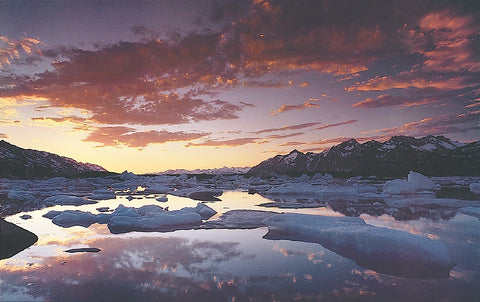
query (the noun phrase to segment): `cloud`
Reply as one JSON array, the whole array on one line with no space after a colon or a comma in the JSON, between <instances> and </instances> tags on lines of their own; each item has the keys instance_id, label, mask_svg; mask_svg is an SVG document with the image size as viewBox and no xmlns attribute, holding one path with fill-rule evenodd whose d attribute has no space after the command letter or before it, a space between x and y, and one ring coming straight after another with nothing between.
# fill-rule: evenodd
<instances>
[{"instance_id":1,"label":"cloud","mask_svg":"<svg viewBox=\"0 0 480 302\"><path fill-rule=\"evenodd\" d=\"M308 101L306 101L302 104L298 105L283 105L279 108L271 112L272 115L277 115L277 114L289 111L296 110L303 110L309 108L320 108L320 106L319 104L315 104Z\"/></svg>"},{"instance_id":2,"label":"cloud","mask_svg":"<svg viewBox=\"0 0 480 302\"><path fill-rule=\"evenodd\" d=\"M259 134L271 132L282 131L295 130L302 129L315 126L321 124L321 122L310 122L312 123L307 123L297 124L289 126L285 126L280 128L272 128L260 130L254 132L252 133Z\"/></svg>"},{"instance_id":3,"label":"cloud","mask_svg":"<svg viewBox=\"0 0 480 302\"><path fill-rule=\"evenodd\" d=\"M441 90L453 90L476 86L478 84L469 82L469 77L465 76L452 76L448 77L438 76L434 76L420 72L403 72L396 76L378 76L367 81L366 82L358 83L350 87L344 89L349 92L357 90L360 91L381 91L393 89L397 89L418 88L422 89L429 88L433 88Z\"/></svg>"},{"instance_id":4,"label":"cloud","mask_svg":"<svg viewBox=\"0 0 480 302\"><path fill-rule=\"evenodd\" d=\"M401 105L407 107L416 106L435 102L439 99L435 97L424 97L420 100L416 99L411 96L393 96L388 94L384 94L374 98L367 98L359 102L352 105L352 107L375 108Z\"/></svg>"},{"instance_id":5,"label":"cloud","mask_svg":"<svg viewBox=\"0 0 480 302\"><path fill-rule=\"evenodd\" d=\"M342 142L350 140L352 138L348 138L344 136L340 137L337 137L325 139L314 141L309 144L315 144L322 145L327 144L342 143Z\"/></svg>"},{"instance_id":6,"label":"cloud","mask_svg":"<svg viewBox=\"0 0 480 302\"><path fill-rule=\"evenodd\" d=\"M9 136L8 135L4 133L0 133L0 138L3 139L7 139Z\"/></svg>"},{"instance_id":7,"label":"cloud","mask_svg":"<svg viewBox=\"0 0 480 302\"><path fill-rule=\"evenodd\" d=\"M345 121L337 123L329 124L314 128L316 129L314 130L319 130L327 128L339 126L344 125L355 123L359 120L348 120L346 121Z\"/></svg>"},{"instance_id":8,"label":"cloud","mask_svg":"<svg viewBox=\"0 0 480 302\"><path fill-rule=\"evenodd\" d=\"M380 131L390 136L399 135L417 136L434 135L439 135L447 133L459 133L474 129L480 129L479 120L480 122L480 111L474 111L470 112L457 114L449 114L433 117L425 118L419 121L404 124L401 126L381 129ZM468 124L461 127L460 124Z\"/></svg>"},{"instance_id":9,"label":"cloud","mask_svg":"<svg viewBox=\"0 0 480 302\"><path fill-rule=\"evenodd\" d=\"M480 61L478 55L480 47L477 45L480 39L480 26L474 22L473 16L467 15L460 15L451 10L447 10L435 11L427 14L420 19L417 26L410 29L406 32L405 42L411 52L421 54L424 58L423 65L426 69L443 72L480 72Z\"/></svg>"},{"instance_id":10,"label":"cloud","mask_svg":"<svg viewBox=\"0 0 480 302\"><path fill-rule=\"evenodd\" d=\"M114 127L100 127L96 128L84 139L81 141L90 142L96 142L102 144L101 146L123 146L135 148L143 148L150 144L159 144L177 141L188 141L197 139L208 135L208 133L196 133L180 132L158 131L153 130L147 131L137 131L133 128L120 126Z\"/></svg>"},{"instance_id":11,"label":"cloud","mask_svg":"<svg viewBox=\"0 0 480 302\"><path fill-rule=\"evenodd\" d=\"M184 146L187 147L197 147L201 146L214 147L232 147L244 145L249 144L257 143L258 138L236 138L238 139L220 140L207 140L203 142L197 143L188 143Z\"/></svg>"},{"instance_id":12,"label":"cloud","mask_svg":"<svg viewBox=\"0 0 480 302\"><path fill-rule=\"evenodd\" d=\"M23 53L27 55L35 54L41 55L41 51L40 46L46 45L38 39L30 37L23 37L18 40L13 40L5 36L0 36L0 68L4 68L7 66L12 64L14 60L19 59Z\"/></svg>"},{"instance_id":13,"label":"cloud","mask_svg":"<svg viewBox=\"0 0 480 302\"><path fill-rule=\"evenodd\" d=\"M290 142L284 143L278 146L293 146L304 145L307 143L303 142L292 141Z\"/></svg>"},{"instance_id":14,"label":"cloud","mask_svg":"<svg viewBox=\"0 0 480 302\"><path fill-rule=\"evenodd\" d=\"M268 138L271 139L279 139L292 137L301 135L306 134L303 132L295 132L293 133L281 135L269 135Z\"/></svg>"}]
</instances>

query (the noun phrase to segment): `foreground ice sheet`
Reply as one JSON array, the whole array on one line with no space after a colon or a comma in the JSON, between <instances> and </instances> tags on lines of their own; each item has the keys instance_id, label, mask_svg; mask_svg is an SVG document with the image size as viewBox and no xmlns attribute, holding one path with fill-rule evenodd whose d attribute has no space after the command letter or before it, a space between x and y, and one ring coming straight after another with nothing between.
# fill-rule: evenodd
<instances>
[{"instance_id":1,"label":"foreground ice sheet","mask_svg":"<svg viewBox=\"0 0 480 302\"><path fill-rule=\"evenodd\" d=\"M317 243L343 256L351 259L361 266L383 273L396 276L411 278L448 278L450 271L454 265L445 246L441 243L422 236L391 229L377 227L366 224L361 218L353 217L332 217L298 214L287 214L273 215L262 222L268 227L269 231L265 236L266 239L283 240L281 239Z\"/></svg>"}]
</instances>

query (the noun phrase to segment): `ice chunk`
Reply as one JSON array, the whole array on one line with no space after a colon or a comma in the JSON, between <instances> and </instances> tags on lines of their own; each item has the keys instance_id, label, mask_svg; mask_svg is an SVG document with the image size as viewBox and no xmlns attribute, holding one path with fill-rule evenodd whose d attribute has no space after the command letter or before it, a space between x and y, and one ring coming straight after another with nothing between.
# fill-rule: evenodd
<instances>
[{"instance_id":1,"label":"ice chunk","mask_svg":"<svg viewBox=\"0 0 480 302\"><path fill-rule=\"evenodd\" d=\"M410 171L408 175L407 180L399 179L395 179L391 181L386 182L383 188L383 193L396 194L411 193L416 191L423 190L431 190L435 188L435 184L428 178L421 174L416 172Z\"/></svg>"},{"instance_id":2,"label":"ice chunk","mask_svg":"<svg viewBox=\"0 0 480 302\"><path fill-rule=\"evenodd\" d=\"M111 232L115 234L133 231L157 231L178 229L184 227L191 227L201 223L202 218L198 213L187 211L180 210L176 211L168 211L151 215L138 217L124 216L115 216L111 218L108 224L108 227Z\"/></svg>"},{"instance_id":3,"label":"ice chunk","mask_svg":"<svg viewBox=\"0 0 480 302\"><path fill-rule=\"evenodd\" d=\"M89 212L77 211L67 210L55 216L52 220L54 224L64 227L79 226L88 227L92 224L97 222L97 216Z\"/></svg>"},{"instance_id":4,"label":"ice chunk","mask_svg":"<svg viewBox=\"0 0 480 302\"><path fill-rule=\"evenodd\" d=\"M467 207L462 209L462 212L467 215L479 218L480 220L480 207Z\"/></svg>"},{"instance_id":5,"label":"ice chunk","mask_svg":"<svg viewBox=\"0 0 480 302\"><path fill-rule=\"evenodd\" d=\"M435 188L435 184L427 177L419 173L412 171L410 171L407 178L407 181L412 184L415 189L418 190L431 190Z\"/></svg>"},{"instance_id":6,"label":"ice chunk","mask_svg":"<svg viewBox=\"0 0 480 302\"><path fill-rule=\"evenodd\" d=\"M476 194L480 194L480 183L471 183L469 186L470 190L474 193Z\"/></svg>"},{"instance_id":7,"label":"ice chunk","mask_svg":"<svg viewBox=\"0 0 480 302\"><path fill-rule=\"evenodd\" d=\"M98 190L94 190L93 192L88 198L96 200L102 200L111 199L115 199L115 195L113 191L108 190L104 189L100 189Z\"/></svg>"},{"instance_id":8,"label":"ice chunk","mask_svg":"<svg viewBox=\"0 0 480 302\"><path fill-rule=\"evenodd\" d=\"M55 195L57 196L52 196L45 199L44 198L44 203L49 206L56 205L73 205L78 206L86 204L92 204L97 203L96 201L88 200L87 199L75 196L59 195Z\"/></svg>"},{"instance_id":9,"label":"ice chunk","mask_svg":"<svg viewBox=\"0 0 480 302\"><path fill-rule=\"evenodd\" d=\"M245 229L256 228L265 226L263 220L273 215L278 214L273 212L253 210L233 210L225 213L216 220L207 221L204 226L205 228L210 229L226 228L227 229Z\"/></svg>"},{"instance_id":10,"label":"ice chunk","mask_svg":"<svg viewBox=\"0 0 480 302\"><path fill-rule=\"evenodd\" d=\"M202 203L198 203L196 207L195 208L189 207L184 208L181 210L188 211L189 211L197 213L203 218L201 219L208 219L216 214L217 212L213 209L206 205Z\"/></svg>"},{"instance_id":11,"label":"ice chunk","mask_svg":"<svg viewBox=\"0 0 480 302\"><path fill-rule=\"evenodd\" d=\"M199 190L197 191L192 192L187 196L190 198L195 200L206 201L222 201L217 197L222 195L223 194L223 190Z\"/></svg>"},{"instance_id":12,"label":"ice chunk","mask_svg":"<svg viewBox=\"0 0 480 302\"><path fill-rule=\"evenodd\" d=\"M165 195L163 195L155 199L158 201L161 202L167 202L168 200L167 196Z\"/></svg>"},{"instance_id":13,"label":"ice chunk","mask_svg":"<svg viewBox=\"0 0 480 302\"><path fill-rule=\"evenodd\" d=\"M410 278L448 278L450 270L454 266L445 246L440 242L432 240L426 237L391 229L377 227L365 224L362 218L354 217L330 217L313 215L295 214L277 214L262 221L270 229L265 238L278 240L283 239L308 242L315 242L343 256L351 259L359 265L381 273Z\"/></svg>"}]
</instances>

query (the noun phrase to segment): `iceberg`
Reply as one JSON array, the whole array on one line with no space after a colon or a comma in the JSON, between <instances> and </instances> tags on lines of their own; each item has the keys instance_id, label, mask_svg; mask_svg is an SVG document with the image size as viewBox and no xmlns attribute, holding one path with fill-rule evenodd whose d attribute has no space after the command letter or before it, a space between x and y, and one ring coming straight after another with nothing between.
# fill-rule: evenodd
<instances>
[{"instance_id":1,"label":"iceberg","mask_svg":"<svg viewBox=\"0 0 480 302\"><path fill-rule=\"evenodd\" d=\"M94 190L92 194L88 196L89 199L98 200L116 199L114 192L109 190L104 189L100 189L98 190Z\"/></svg>"},{"instance_id":2,"label":"iceberg","mask_svg":"<svg viewBox=\"0 0 480 302\"><path fill-rule=\"evenodd\" d=\"M480 183L470 183L469 186L470 190L474 193L476 194L480 194Z\"/></svg>"},{"instance_id":3,"label":"iceberg","mask_svg":"<svg viewBox=\"0 0 480 302\"><path fill-rule=\"evenodd\" d=\"M331 217L290 213L274 215L262 221L268 227L269 231L263 238L277 240L289 240L318 243L322 246L354 261L359 265L377 272L401 277L430 279L435 278L448 278L450 271L454 265L445 246L441 242L422 236L391 229L372 226L365 223L363 219L356 217Z\"/></svg>"},{"instance_id":4,"label":"iceberg","mask_svg":"<svg viewBox=\"0 0 480 302\"><path fill-rule=\"evenodd\" d=\"M435 188L435 184L427 177L419 173L412 171L410 171L408 175L407 180L401 179L395 179L391 181L386 182L383 187L383 193L395 194L412 193L416 191L425 190L432 190Z\"/></svg>"}]
</instances>

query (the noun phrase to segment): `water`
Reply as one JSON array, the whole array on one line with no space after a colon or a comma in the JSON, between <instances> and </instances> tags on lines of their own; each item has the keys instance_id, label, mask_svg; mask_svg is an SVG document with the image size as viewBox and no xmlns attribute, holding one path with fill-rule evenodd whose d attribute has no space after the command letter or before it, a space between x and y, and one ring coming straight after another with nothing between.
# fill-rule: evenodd
<instances>
[{"instance_id":1,"label":"water","mask_svg":"<svg viewBox=\"0 0 480 302\"><path fill-rule=\"evenodd\" d=\"M369 224L426 236L444 243L456 264L448 279L411 279L385 275L359 266L354 262L316 244L282 240L269 240L262 238L267 232L267 228L227 230L184 230L166 233L154 232L146 233L134 232L112 235L106 225L95 224L87 228L80 227L60 228L42 215L51 210L75 209L95 213L97 207L108 206L113 210L119 204L137 207L148 204L167 206L172 210L196 205L197 201L168 195L168 203L159 203L151 196L138 195L139 199L128 200L121 196L114 200L101 201L97 204L80 206L58 206L40 210L20 213L6 219L38 234L39 242L11 258L0 260L0 301L101 301L293 301L480 301L480 219L459 213L448 219L420 218L401 222L386 214L378 216L359 215ZM328 206L302 209L263 208L256 205L273 201L257 194L231 191L223 193L221 202L206 203L220 213L235 209L249 209L337 216L343 216ZM102 250L97 253L66 253L65 250L79 247L96 247ZM27 212L33 219L24 220L19 217Z\"/></svg>"}]
</instances>

